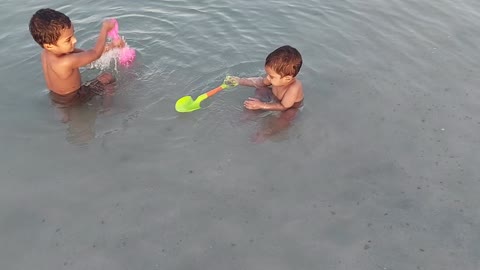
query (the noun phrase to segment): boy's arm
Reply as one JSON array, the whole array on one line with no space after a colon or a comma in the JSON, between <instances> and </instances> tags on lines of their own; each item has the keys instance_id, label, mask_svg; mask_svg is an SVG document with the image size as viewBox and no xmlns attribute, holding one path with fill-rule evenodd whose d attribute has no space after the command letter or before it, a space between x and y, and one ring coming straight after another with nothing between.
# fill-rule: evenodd
<instances>
[{"instance_id":1,"label":"boy's arm","mask_svg":"<svg viewBox=\"0 0 480 270\"><path fill-rule=\"evenodd\" d=\"M294 85L289 89L288 89L283 98L280 102L272 103L266 103L259 100L255 98L250 98L246 100L244 104L247 109L255 110L262 109L260 110L280 111L284 111L290 108L294 105L298 95L302 89L301 83L296 85Z\"/></svg>"},{"instance_id":2,"label":"boy's arm","mask_svg":"<svg viewBox=\"0 0 480 270\"><path fill-rule=\"evenodd\" d=\"M237 78L238 82L239 85L253 87L258 87L256 88L268 86L270 85L270 83L266 78L260 77L251 77L249 78Z\"/></svg>"},{"instance_id":3,"label":"boy's arm","mask_svg":"<svg viewBox=\"0 0 480 270\"><path fill-rule=\"evenodd\" d=\"M95 45L92 49L68 55L69 56L64 59L67 60L63 63L71 69L79 68L88 64L96 60L101 56L104 51L108 31L110 31L113 27L115 23L111 20L106 20L103 24L99 34L99 36Z\"/></svg>"}]
</instances>

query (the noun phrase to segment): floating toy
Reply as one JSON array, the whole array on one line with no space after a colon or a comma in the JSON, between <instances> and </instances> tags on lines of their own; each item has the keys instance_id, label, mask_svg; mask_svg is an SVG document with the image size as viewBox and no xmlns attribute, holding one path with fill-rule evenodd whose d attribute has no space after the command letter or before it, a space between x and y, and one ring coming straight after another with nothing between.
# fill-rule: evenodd
<instances>
[{"instance_id":1,"label":"floating toy","mask_svg":"<svg viewBox=\"0 0 480 270\"><path fill-rule=\"evenodd\" d=\"M200 103L204 100L214 95L222 90L232 87L238 86L238 82L232 79L231 76L226 76L226 77L221 85L199 96L194 100L193 100L191 96L185 96L177 100L176 105L175 103L175 108L177 112L189 112L197 110L201 108Z\"/></svg>"},{"instance_id":2,"label":"floating toy","mask_svg":"<svg viewBox=\"0 0 480 270\"><path fill-rule=\"evenodd\" d=\"M118 59L120 64L124 66L127 66L135 60L136 52L135 54L135 49L128 47L128 45L125 45L125 47L118 49L120 50ZM116 19L112 19L115 20L115 24L114 28L107 33L107 36L113 40L117 40L121 39L120 35L118 33L118 23Z\"/></svg>"}]
</instances>

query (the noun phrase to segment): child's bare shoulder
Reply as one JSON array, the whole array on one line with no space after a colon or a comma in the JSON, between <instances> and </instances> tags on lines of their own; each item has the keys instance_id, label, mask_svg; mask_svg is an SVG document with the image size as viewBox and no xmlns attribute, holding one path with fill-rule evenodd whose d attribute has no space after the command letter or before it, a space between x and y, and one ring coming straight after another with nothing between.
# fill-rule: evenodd
<instances>
[{"instance_id":1,"label":"child's bare shoulder","mask_svg":"<svg viewBox=\"0 0 480 270\"><path fill-rule=\"evenodd\" d=\"M303 100L304 96L303 91L303 86L301 81L299 80L295 80L295 82L291 85L287 91L291 92L290 95L295 96L295 101L297 102Z\"/></svg>"},{"instance_id":2,"label":"child's bare shoulder","mask_svg":"<svg viewBox=\"0 0 480 270\"><path fill-rule=\"evenodd\" d=\"M301 93L303 93L303 85L301 81L297 79L296 79L294 83L291 84L288 90L291 91Z\"/></svg>"}]
</instances>

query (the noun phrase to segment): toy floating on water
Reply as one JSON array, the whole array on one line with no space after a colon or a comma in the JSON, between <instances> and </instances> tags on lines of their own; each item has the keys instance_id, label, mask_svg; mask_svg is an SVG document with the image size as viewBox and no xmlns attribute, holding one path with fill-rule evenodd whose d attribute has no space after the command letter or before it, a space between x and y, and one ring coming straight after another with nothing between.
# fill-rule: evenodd
<instances>
[{"instance_id":1,"label":"toy floating on water","mask_svg":"<svg viewBox=\"0 0 480 270\"><path fill-rule=\"evenodd\" d=\"M189 112L197 110L201 108L200 103L204 100L208 98L225 89L238 86L238 82L234 80L231 76L226 76L226 77L221 85L209 91L198 96L195 100L190 96L185 96L177 100L176 105L175 103L175 108L177 112L183 112L181 113Z\"/></svg>"},{"instance_id":2,"label":"toy floating on water","mask_svg":"<svg viewBox=\"0 0 480 270\"><path fill-rule=\"evenodd\" d=\"M136 55L135 50L136 49L131 48L126 45L125 47L118 49L120 50L118 59L120 64L124 66L127 66L134 61ZM118 23L116 19L112 19L116 22L114 28L107 33L107 36L113 40L117 40L121 39L120 35L118 33Z\"/></svg>"}]
</instances>

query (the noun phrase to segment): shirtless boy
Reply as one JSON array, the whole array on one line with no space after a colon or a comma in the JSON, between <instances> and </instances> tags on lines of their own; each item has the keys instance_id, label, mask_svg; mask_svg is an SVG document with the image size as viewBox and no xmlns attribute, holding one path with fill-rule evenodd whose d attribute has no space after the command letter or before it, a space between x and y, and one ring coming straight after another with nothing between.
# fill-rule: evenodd
<instances>
[{"instance_id":1,"label":"shirtless boy","mask_svg":"<svg viewBox=\"0 0 480 270\"><path fill-rule=\"evenodd\" d=\"M102 25L96 44L91 50L82 50L74 47L77 41L74 31L74 27L68 16L58 11L48 8L38 10L32 17L29 24L29 29L33 38L43 49L41 55L41 60L45 81L53 102L61 108L66 108L76 104L80 104L92 98L93 95L102 93L105 89L105 87L114 81L114 77L110 74L105 73L100 75L94 80L82 85L79 68L85 66L98 59L106 49L107 33L114 27L115 23L113 20L105 20ZM119 42L116 44L110 44L111 47L122 47L125 43ZM63 116L63 122L68 121L68 114Z\"/></svg>"},{"instance_id":2,"label":"shirtless boy","mask_svg":"<svg viewBox=\"0 0 480 270\"><path fill-rule=\"evenodd\" d=\"M302 65L302 58L298 50L290 46L286 45L278 48L269 54L266 59L264 69L265 67L266 77L244 78L233 77L237 81L239 85L256 87L256 97L248 98L244 103L244 107L250 110L258 110L281 111L280 116L268 128L263 131L261 135L271 135L287 127L296 116L298 111L303 105L303 101L304 97L302 83L296 77L299 72Z\"/></svg>"}]
</instances>

